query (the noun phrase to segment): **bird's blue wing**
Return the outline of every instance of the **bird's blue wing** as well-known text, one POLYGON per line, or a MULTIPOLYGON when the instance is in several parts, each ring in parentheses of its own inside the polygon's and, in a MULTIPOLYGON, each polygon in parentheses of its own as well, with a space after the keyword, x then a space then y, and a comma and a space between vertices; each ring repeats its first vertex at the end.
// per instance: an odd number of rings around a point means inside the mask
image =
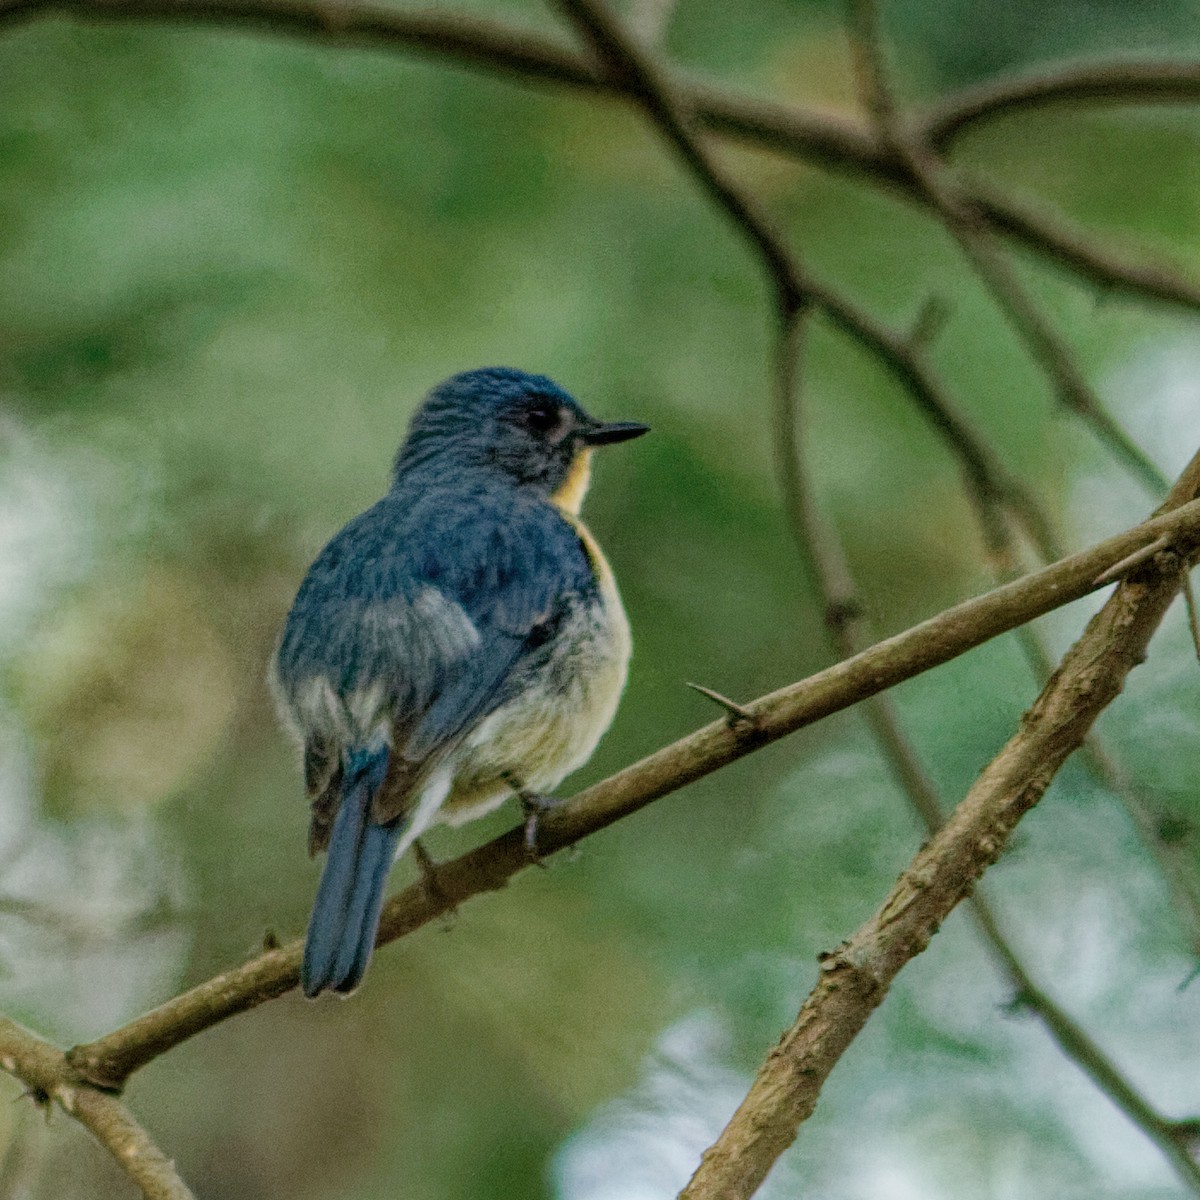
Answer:
MULTIPOLYGON (((442 674, 437 688, 403 737, 397 737, 393 774, 405 770, 418 777, 465 733, 518 692, 547 651, 562 621, 574 607, 593 598, 598 586, 587 554, 576 531, 559 514, 543 504, 530 504, 493 523, 472 520, 441 527, 438 539, 427 542, 428 556, 418 573, 467 614, 479 637, 476 645, 442 674)), ((374 816, 384 821, 395 815, 393 796, 406 790, 388 788, 378 797, 374 816)))
POLYGON ((394 493, 348 525, 318 557, 300 589, 281 640, 275 672, 308 745, 368 739, 367 729, 337 731, 338 713, 362 722, 387 721, 393 736, 388 785, 381 790, 374 818, 383 822, 404 814, 427 771, 473 726, 512 695, 571 606, 594 595, 597 586, 588 556, 575 530, 545 503, 492 503, 486 494, 447 506, 432 495, 413 500, 394 493))

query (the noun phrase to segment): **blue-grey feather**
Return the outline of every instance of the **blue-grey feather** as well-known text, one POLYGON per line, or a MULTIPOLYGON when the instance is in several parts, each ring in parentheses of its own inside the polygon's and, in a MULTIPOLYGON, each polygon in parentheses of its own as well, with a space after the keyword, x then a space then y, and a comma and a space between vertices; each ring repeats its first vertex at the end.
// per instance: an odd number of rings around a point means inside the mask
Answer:
POLYGON ((413 744, 395 747, 407 758, 424 758, 504 700, 518 683, 521 658, 535 654, 548 626, 563 618, 566 605, 594 602, 598 586, 577 532, 550 506, 511 494, 491 495, 503 487, 485 478, 464 493, 463 481, 451 489, 420 472, 403 478, 386 497, 345 527, 319 556, 303 582, 288 619, 278 651, 277 671, 285 692, 295 693, 304 680, 325 679, 337 696, 350 697, 379 685, 383 705, 394 720, 414 716, 413 744), (429 587, 463 612, 478 639, 456 653, 429 633, 429 620, 414 612, 429 587))
POLYGON ((341 991, 349 991, 358 983, 375 940, 386 878, 392 854, 401 832, 400 822, 388 827, 372 822, 369 815, 372 802, 386 775, 388 756, 385 750, 372 753, 358 751, 349 753, 343 768, 344 794, 334 822, 325 863, 309 923, 301 969, 301 986, 310 998, 329 986, 341 991), (361 957, 362 967, 355 976, 354 969, 361 957), (369 938, 366 955, 359 953, 369 938))

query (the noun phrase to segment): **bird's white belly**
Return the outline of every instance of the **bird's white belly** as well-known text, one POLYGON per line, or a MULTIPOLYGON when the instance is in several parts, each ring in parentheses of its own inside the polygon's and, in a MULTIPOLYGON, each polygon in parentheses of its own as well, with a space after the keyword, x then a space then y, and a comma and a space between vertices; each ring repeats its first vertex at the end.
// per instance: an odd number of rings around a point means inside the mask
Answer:
POLYGON ((507 779, 516 779, 528 792, 548 792, 587 761, 614 717, 626 679, 631 647, 630 629, 611 576, 601 579, 601 602, 571 615, 555 635, 553 656, 522 692, 483 720, 454 755, 454 781, 439 818, 455 825, 471 820, 503 802, 513 791, 507 779))

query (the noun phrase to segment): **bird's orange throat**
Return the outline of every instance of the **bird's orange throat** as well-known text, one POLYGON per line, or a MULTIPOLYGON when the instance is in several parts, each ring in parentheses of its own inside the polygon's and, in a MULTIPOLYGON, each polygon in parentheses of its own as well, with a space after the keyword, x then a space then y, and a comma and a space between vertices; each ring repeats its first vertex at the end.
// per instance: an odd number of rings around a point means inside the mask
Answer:
POLYGON ((591 448, 583 448, 576 454, 566 478, 558 490, 550 496, 551 502, 562 511, 572 516, 578 516, 590 481, 591 459, 593 452, 591 448))

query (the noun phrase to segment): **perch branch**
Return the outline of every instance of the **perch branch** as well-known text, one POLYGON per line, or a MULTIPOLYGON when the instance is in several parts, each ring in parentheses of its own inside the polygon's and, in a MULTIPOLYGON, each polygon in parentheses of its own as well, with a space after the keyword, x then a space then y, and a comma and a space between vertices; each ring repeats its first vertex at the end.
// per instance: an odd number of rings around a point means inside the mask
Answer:
MULTIPOLYGON (((1189 556, 1200 543, 1200 505, 1198 501, 1144 523, 1066 559, 947 610, 832 667, 745 705, 750 720, 733 725, 722 718, 580 793, 543 816, 539 828, 539 851, 544 858, 771 742, 948 661, 997 636, 1090 593, 1099 572, 1170 529, 1176 553, 1189 556)), ((72 1066, 96 1085, 119 1090, 134 1071, 195 1034, 290 990, 297 982, 302 943, 296 941, 266 952, 175 997, 119 1029, 67 1053, 72 1066)), ((416 882, 389 900, 380 926, 379 945, 398 939, 479 894, 499 889, 528 865, 523 825, 437 868, 434 890, 416 882)))

